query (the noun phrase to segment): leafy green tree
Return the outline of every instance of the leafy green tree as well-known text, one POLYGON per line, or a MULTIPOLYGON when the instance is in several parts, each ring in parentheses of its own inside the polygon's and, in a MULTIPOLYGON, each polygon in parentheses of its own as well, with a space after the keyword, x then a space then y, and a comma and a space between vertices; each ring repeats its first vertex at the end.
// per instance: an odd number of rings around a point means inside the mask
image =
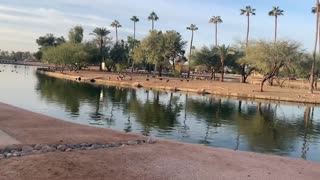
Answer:
POLYGON ((93 41, 89 41, 82 44, 84 44, 84 50, 87 52, 88 56, 87 60, 89 64, 99 64, 101 59, 100 55, 99 48, 98 49, 95 41, 96 40, 91 40, 93 41))
MULTIPOLYGON (((189 57, 193 56, 192 55, 193 41, 194 35, 194 31, 197 31, 198 29, 198 28, 195 24, 191 24, 190 26, 186 28, 186 29, 191 31, 192 35, 191 36, 190 46, 189 57)), ((188 73, 187 77, 189 78, 190 76, 190 70, 191 58, 189 58, 189 62, 188 73)))
POLYGON ((100 28, 98 27, 94 29, 92 33, 89 34, 95 36, 95 40, 99 49, 99 52, 101 61, 100 66, 100 70, 102 70, 102 64, 104 61, 104 57, 105 51, 104 51, 109 39, 108 36, 110 33, 110 31, 105 28, 100 28))
POLYGON ((115 28, 116 36, 116 42, 118 42, 118 28, 121 28, 122 26, 119 21, 115 20, 111 23, 111 25, 110 26, 115 28))
POLYGON ((234 51, 228 46, 222 45, 220 46, 216 46, 215 48, 215 52, 218 57, 219 57, 221 64, 221 77, 220 81, 222 82, 224 81, 224 77, 225 61, 227 60, 231 57, 230 56, 235 54, 234 51))
POLYGON ((260 91, 263 92, 263 87, 265 82, 276 75, 285 68, 287 68, 297 61, 301 59, 303 54, 299 44, 293 41, 279 41, 275 43, 264 41, 256 41, 246 49, 245 58, 250 65, 254 66, 256 71, 262 75, 263 75, 260 85, 260 91))
POLYGON ((82 26, 78 26, 80 25, 76 26, 70 29, 68 36, 70 42, 75 43, 81 43, 83 39, 83 34, 84 30, 83 30, 82 26))
POLYGON ((111 65, 112 67, 116 65, 119 69, 117 70, 121 70, 125 65, 127 65, 129 57, 129 48, 128 44, 123 41, 120 42, 115 44, 110 50, 110 59, 111 59, 113 64, 111 65))
POLYGON ((159 18, 155 12, 153 10, 153 13, 152 11, 148 17, 148 20, 151 21, 152 21, 152 29, 151 29, 153 32, 154 28, 154 22, 159 20, 159 18))
POLYGON ((37 40, 36 38, 36 43, 37 43, 39 47, 39 51, 34 55, 36 55, 36 59, 41 60, 42 58, 42 54, 43 54, 42 50, 48 47, 57 46, 62 44, 66 42, 63 36, 57 38, 52 34, 47 34, 43 36, 40 36, 37 40))
POLYGON ((187 43, 187 42, 182 40, 182 38, 181 34, 175 31, 171 30, 172 31, 166 31, 163 35, 165 43, 165 55, 166 59, 170 59, 168 60, 172 62, 172 70, 175 71, 175 62, 181 58, 182 57, 184 57, 185 51, 184 49, 187 43))
POLYGON ((195 51, 192 55, 193 62, 192 62, 194 66, 204 66, 208 68, 209 71, 210 69, 211 75, 210 79, 213 80, 215 79, 215 73, 219 70, 221 66, 221 62, 215 52, 215 48, 214 47, 210 48, 206 46, 205 46, 200 49, 195 51))
POLYGON ((278 16, 282 16, 284 11, 282 10, 278 7, 273 7, 271 11, 269 11, 268 15, 270 16, 274 16, 275 18, 275 29, 274 40, 276 43, 277 39, 277 30, 278 20, 278 16))
POLYGON ((43 53, 43 61, 47 62, 51 64, 54 64, 60 67, 60 71, 63 72, 67 66, 71 69, 69 70, 76 69, 80 69, 88 62, 86 62, 88 55, 85 51, 83 45, 81 44, 67 43, 65 43, 59 46, 46 48, 43 53))
POLYGON ((218 39, 217 35, 218 31, 218 23, 223 23, 223 22, 220 16, 213 16, 209 21, 209 23, 213 23, 215 26, 215 46, 218 46, 218 40, 216 39, 218 39))

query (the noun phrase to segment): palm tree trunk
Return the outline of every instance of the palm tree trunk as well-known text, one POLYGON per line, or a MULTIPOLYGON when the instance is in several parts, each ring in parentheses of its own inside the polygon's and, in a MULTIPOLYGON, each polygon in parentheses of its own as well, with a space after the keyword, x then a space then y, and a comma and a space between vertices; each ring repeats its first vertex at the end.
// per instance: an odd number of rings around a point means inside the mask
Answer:
POLYGON ((316 9, 317 7, 316 11, 317 15, 316 16, 316 26, 315 41, 314 45, 313 58, 311 70, 310 77, 310 85, 309 87, 310 93, 313 93, 314 85, 314 73, 316 58, 317 45, 319 29, 319 0, 316 0, 316 6, 317 4, 316 9))
POLYGON ((248 47, 249 35, 250 21, 250 17, 251 16, 247 15, 247 30, 246 43, 246 47, 248 47))
POLYGON ((102 69, 103 57, 102 52, 103 40, 101 36, 100 43, 100 55, 101 59, 100 68, 100 72, 102 69))
POLYGON ((118 36, 117 27, 115 28, 116 32, 116 43, 118 43, 118 36))
POLYGON ((133 46, 133 53, 132 62, 132 66, 131 73, 133 73, 134 69, 134 57, 133 59, 135 52, 134 53, 135 47, 135 43, 136 29, 136 22, 134 22, 134 32, 133 41, 134 39, 133 46))
POLYGON ((154 29, 154 20, 152 20, 152 32, 154 29))
POLYGON ((217 23, 215 23, 215 46, 219 45, 218 44, 217 39, 217 34, 218 28, 217 27, 217 23))
POLYGON ((194 32, 192 29, 192 33, 190 45, 189 57, 188 68, 188 73, 187 77, 190 78, 190 72, 191 58, 192 49, 193 41, 194 32))
POLYGON ((274 41, 276 44, 277 40, 277 16, 275 16, 275 34, 274 41))
POLYGON ((224 59, 221 59, 221 77, 220 81, 223 82, 224 80, 224 59))

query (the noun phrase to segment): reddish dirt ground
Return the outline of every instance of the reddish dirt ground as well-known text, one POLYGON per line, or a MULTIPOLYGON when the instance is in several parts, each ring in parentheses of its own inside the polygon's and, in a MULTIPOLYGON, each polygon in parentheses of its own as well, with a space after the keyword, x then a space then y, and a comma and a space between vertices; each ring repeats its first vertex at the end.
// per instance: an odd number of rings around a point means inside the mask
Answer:
MULTIPOLYGON (((288 179, 292 180, 297 179, 319 179, 320 175, 320 163, 282 157, 208 147, 200 145, 176 142, 160 139, 154 144, 134 145, 114 148, 85 151, 61 152, 54 152, 42 154, 29 155, 17 158, 4 159, 0 160, 0 180, 40 179, 75 179, 79 180, 96 179, 200 179, 279 179, 283 180, 288 179)), ((146 137, 134 134, 128 134, 107 129, 103 129, 80 125, 71 123, 30 112, 4 104, 0 104, 0 129, 13 138, 24 144, 29 144, 72 143, 95 142, 119 142, 131 140, 142 139, 146 137)))

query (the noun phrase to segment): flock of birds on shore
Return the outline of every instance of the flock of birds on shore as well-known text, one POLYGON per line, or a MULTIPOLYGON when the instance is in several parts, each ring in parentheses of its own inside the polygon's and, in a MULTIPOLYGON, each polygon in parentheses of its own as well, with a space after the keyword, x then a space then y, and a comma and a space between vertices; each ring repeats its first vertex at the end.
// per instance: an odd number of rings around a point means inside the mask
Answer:
MULTIPOLYGON (((118 81, 121 81, 126 80, 127 77, 127 80, 131 81, 133 80, 132 76, 127 74, 128 73, 121 73, 119 72, 116 77, 117 82, 118 81)), ((166 79, 155 75, 146 75, 145 78, 146 81, 150 81, 150 79, 154 79, 158 78, 161 81, 165 80, 166 84, 167 83, 171 80, 170 79, 166 79)), ((193 78, 190 79, 186 77, 183 78, 179 80, 182 82, 190 82, 188 81, 193 80, 193 78)), ((100 79, 102 77, 100 77, 91 79, 90 80, 91 83, 95 83, 96 81, 96 79, 100 79)), ((82 79, 80 75, 79 77, 75 78, 76 81, 81 81, 82 79)), ((109 76, 108 75, 107 80, 112 80, 111 76, 109 76)), ((198 79, 200 78, 195 78, 198 79)), ((199 79, 202 80, 204 79, 199 79)), ((208 80, 207 78, 206 80, 208 80)))

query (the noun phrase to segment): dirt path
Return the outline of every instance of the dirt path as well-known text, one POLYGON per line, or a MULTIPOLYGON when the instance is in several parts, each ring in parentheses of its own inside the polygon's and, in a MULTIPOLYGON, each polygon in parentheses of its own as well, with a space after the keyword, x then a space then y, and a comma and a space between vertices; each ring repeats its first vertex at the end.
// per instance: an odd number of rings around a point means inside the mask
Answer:
MULTIPOLYGON (((154 144, 136 145, 87 151, 55 152, 23 156, 18 158, 0 159, 0 179, 6 180, 45 179, 75 179, 79 180, 108 179, 190 179, 279 179, 283 180, 288 179, 292 180, 297 179, 319 179, 320 175, 320 163, 310 162, 302 160, 245 152, 214 148, 198 145, 169 141, 160 139, 154 144)), ((139 135, 123 133, 107 129, 103 129, 70 123, 27 111, 4 104, 0 104, 0 129, 19 141, 23 144, 54 143, 107 142, 112 142, 132 140, 143 138, 139 135)))
POLYGON ((259 85, 255 84, 246 84, 234 82, 223 82, 203 80, 193 80, 187 81, 186 79, 176 78, 153 78, 150 76, 146 77, 146 75, 136 75, 131 78, 128 74, 123 80, 119 80, 118 75, 113 73, 108 73, 96 71, 80 71, 78 72, 65 72, 65 74, 57 73, 46 73, 47 75, 59 78, 74 80, 79 77, 81 77, 81 82, 85 82, 90 83, 90 79, 95 79, 96 84, 110 85, 132 87, 140 85, 144 88, 151 89, 174 90, 178 90, 187 92, 206 93, 216 95, 229 96, 247 98, 261 99, 279 101, 311 103, 320 104, 320 92, 316 90, 314 94, 310 94, 308 90, 304 89, 286 88, 282 88, 275 86, 265 86, 265 92, 259 92, 259 85))

